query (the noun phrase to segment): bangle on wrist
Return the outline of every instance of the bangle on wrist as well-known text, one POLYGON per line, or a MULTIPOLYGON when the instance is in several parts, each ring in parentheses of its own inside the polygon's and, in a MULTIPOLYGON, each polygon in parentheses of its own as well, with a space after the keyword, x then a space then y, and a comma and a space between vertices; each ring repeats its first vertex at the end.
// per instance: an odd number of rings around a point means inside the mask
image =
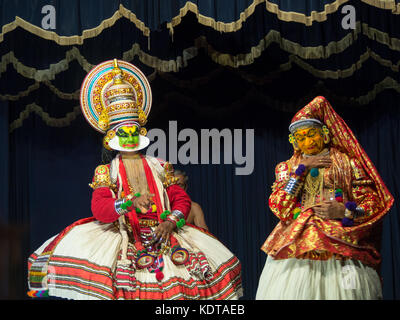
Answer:
POLYGON ((286 192, 294 196, 298 195, 301 189, 303 182, 302 183, 303 176, 306 170, 306 168, 303 164, 299 164, 293 175, 290 177, 284 189, 286 192))
POLYGON ((171 214, 175 216, 180 220, 181 219, 185 219, 185 217, 183 213, 179 210, 173 210, 171 214))
POLYGON ((177 228, 182 228, 186 223, 184 214, 179 210, 173 210, 171 216, 174 216, 177 220, 176 224, 177 228))
POLYGON ((178 228, 182 228, 185 224, 184 214, 179 210, 173 210, 172 214, 169 210, 165 210, 160 216, 161 219, 165 221, 168 221, 172 223, 178 228))
POLYGON ((177 223, 179 220, 176 216, 172 215, 167 215, 169 216, 165 219, 171 221, 175 223, 177 223))
POLYGON ((170 221, 175 224, 178 229, 182 228, 185 224, 185 219, 180 219, 175 215, 172 214, 167 217, 168 222, 169 221, 170 221))
POLYGON ((117 199, 114 203, 114 208, 118 215, 123 215, 129 212, 128 207, 132 206, 132 202, 131 200, 121 199, 117 199))
POLYGON ((300 177, 290 177, 284 189, 284 191, 291 195, 296 196, 298 195, 301 189, 303 183, 300 177))

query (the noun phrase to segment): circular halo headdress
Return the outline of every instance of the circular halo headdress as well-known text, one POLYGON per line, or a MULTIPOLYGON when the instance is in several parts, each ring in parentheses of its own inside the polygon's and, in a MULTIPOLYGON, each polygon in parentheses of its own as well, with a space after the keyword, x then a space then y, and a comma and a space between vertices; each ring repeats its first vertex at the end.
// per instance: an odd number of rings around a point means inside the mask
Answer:
POLYGON ((105 147, 120 151, 138 151, 148 146, 150 141, 146 136, 147 132, 144 127, 151 109, 152 99, 151 89, 148 81, 144 74, 133 64, 120 60, 115 59, 103 62, 92 69, 85 78, 81 86, 80 101, 82 112, 85 118, 93 128, 105 135, 105 147), (139 145, 134 149, 128 150, 120 147, 115 132, 122 126, 134 126, 139 130, 139 145))

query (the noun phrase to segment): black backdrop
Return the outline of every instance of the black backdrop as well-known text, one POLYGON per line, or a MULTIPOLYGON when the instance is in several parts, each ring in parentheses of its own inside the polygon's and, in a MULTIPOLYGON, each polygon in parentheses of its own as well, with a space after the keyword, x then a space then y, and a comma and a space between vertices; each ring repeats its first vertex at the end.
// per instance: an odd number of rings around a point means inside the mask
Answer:
MULTIPOLYGON (((259 248, 278 221, 266 207, 276 163, 289 158, 291 154, 287 128, 294 113, 317 95, 324 95, 352 129, 374 163, 395 198, 395 204, 384 220, 381 251, 383 260, 381 271, 385 299, 400 299, 400 227, 397 201, 399 197, 400 159, 398 144, 400 133, 398 66, 399 58, 397 13, 367 4, 367 1, 353 2, 357 10, 357 29, 345 31, 337 28, 341 18, 340 7, 328 15, 321 6, 315 9, 325 14, 325 20, 307 25, 295 19, 287 21, 266 5, 280 1, 261 1, 240 28, 231 32, 222 32, 215 26, 207 27, 195 13, 189 11, 174 28, 173 36, 163 20, 146 22, 148 26, 155 25, 148 38, 127 19, 120 19, 94 37, 85 39, 83 44, 62 44, 22 27, 6 33, 0 41, 0 116, 0 140, 3 147, 0 153, 1 209, 2 228, 6 231, 2 240, 2 297, 24 299, 26 290, 26 259, 41 243, 78 219, 90 216, 90 200, 91 190, 88 186, 95 167, 101 162, 101 136, 89 127, 77 108, 79 87, 90 66, 111 58, 124 58, 140 67, 150 80, 153 93, 153 105, 147 128, 161 128, 168 134, 168 121, 176 120, 179 129, 192 128, 200 134, 200 129, 254 129, 254 172, 246 176, 235 175, 236 165, 188 164, 175 166, 189 174, 189 195, 202 206, 210 231, 238 256, 242 263, 245 299, 253 299, 266 256, 259 248), (142 51, 154 60, 140 54, 131 56, 125 54, 133 44, 139 44, 142 51), (276 31, 280 36, 267 45, 258 46, 270 31, 276 31), (186 61, 178 70, 168 69, 163 62, 172 60, 171 66, 176 66, 180 56, 186 61), (292 46, 285 39, 297 44, 292 46)), ((306 3, 289 10, 283 0, 281 10, 301 12, 310 17, 306 3)), ((216 9, 208 15, 224 20, 216 9)), ((40 1, 32 1, 31 9, 41 5, 40 1)), ((127 6, 130 1, 116 1, 127 6)), ((246 3, 238 0, 237 5, 246 3)))

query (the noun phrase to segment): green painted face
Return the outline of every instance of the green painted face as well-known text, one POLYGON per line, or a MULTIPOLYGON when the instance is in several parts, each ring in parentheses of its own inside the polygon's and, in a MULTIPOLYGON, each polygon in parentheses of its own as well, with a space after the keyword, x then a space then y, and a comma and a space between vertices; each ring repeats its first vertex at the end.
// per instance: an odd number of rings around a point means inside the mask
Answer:
POLYGON ((117 136, 119 140, 119 144, 122 148, 129 149, 131 150, 136 148, 139 144, 139 135, 138 128, 135 126, 126 126, 119 128, 116 133, 117 136))

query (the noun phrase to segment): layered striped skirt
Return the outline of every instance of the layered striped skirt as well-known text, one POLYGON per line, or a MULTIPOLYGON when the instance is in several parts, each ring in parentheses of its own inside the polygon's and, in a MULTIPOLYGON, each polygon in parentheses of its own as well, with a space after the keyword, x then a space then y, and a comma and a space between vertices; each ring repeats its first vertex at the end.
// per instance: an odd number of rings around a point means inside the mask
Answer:
POLYGON ((152 272, 151 268, 137 268, 132 244, 128 243, 124 261, 120 261, 123 240, 118 228, 112 223, 103 223, 88 217, 78 221, 47 241, 28 258, 28 282, 31 296, 41 296, 45 295, 70 299, 84 300, 101 299, 156 299, 160 300, 173 299, 237 299, 242 296, 241 275, 241 266, 239 260, 219 241, 211 235, 196 228, 185 226, 174 234, 180 246, 186 249, 190 257, 187 263, 179 265, 172 262, 170 251, 158 256, 157 263, 162 265, 163 278, 157 278, 157 273, 152 272))

